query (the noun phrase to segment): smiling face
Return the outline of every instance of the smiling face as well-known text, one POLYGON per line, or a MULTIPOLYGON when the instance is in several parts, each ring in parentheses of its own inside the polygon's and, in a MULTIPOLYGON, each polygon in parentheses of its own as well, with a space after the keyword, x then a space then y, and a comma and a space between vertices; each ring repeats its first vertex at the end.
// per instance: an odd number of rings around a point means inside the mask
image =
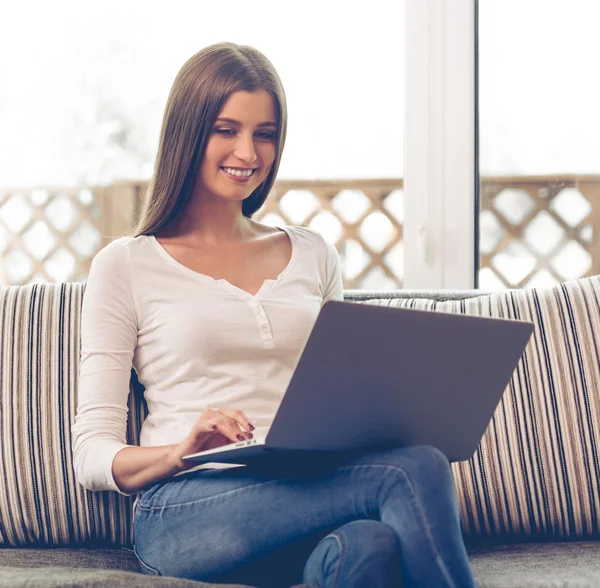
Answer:
POLYGON ((264 89, 255 92, 239 91, 235 92, 229 97, 214 123, 199 172, 195 190, 200 193, 201 197, 212 196, 240 201, 246 198, 267 178, 276 156, 277 140, 277 121, 275 108, 272 97, 264 89))

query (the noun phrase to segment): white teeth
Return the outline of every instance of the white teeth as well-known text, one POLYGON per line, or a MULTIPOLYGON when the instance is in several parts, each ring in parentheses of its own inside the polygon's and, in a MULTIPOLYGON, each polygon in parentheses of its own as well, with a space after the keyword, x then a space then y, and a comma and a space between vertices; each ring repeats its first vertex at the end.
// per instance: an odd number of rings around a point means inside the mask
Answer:
POLYGON ((230 168, 221 168, 228 174, 240 177, 243 176, 243 177, 247 177, 251 176, 254 170, 251 169, 246 171, 237 170, 230 168))

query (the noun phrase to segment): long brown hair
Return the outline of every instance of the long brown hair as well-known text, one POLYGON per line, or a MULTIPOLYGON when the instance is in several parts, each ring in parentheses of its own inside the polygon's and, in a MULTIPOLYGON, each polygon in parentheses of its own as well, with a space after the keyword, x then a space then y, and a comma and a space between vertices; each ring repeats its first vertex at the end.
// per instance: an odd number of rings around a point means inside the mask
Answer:
POLYGON ((190 202, 196 178, 214 122, 232 92, 266 90, 274 101, 278 122, 278 134, 276 144, 276 156, 268 177, 242 203, 242 213, 248 218, 261 207, 270 192, 278 171, 287 131, 287 108, 284 90, 280 79, 272 63, 259 51, 252 47, 230 43, 219 43, 207 47, 195 54, 182 66, 175 79, 168 98, 163 118, 157 156, 154 171, 146 191, 145 199, 140 216, 133 230, 133 236, 150 235, 178 220, 190 202))

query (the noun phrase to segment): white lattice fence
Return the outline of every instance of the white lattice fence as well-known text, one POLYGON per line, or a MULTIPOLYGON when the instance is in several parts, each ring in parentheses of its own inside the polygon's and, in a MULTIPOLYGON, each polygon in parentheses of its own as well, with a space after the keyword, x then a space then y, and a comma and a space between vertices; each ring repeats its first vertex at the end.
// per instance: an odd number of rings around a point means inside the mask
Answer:
POLYGON ((123 233, 130 225, 137 202, 137 187, 128 184, 105 187, 46 189, 5 189, 0 194, 0 285, 16 285, 40 282, 85 281, 91 261, 97 252, 109 242, 123 233))
POLYGON ((484 289, 515 288, 553 285, 567 280, 600 273, 600 252, 598 248, 598 230, 600 226, 600 176, 565 176, 558 178, 485 178, 481 184, 480 249, 481 259, 480 286, 484 289))
MULTIPOLYGON (((481 259, 480 286, 485 289, 514 288, 553 284, 569 279, 600 273, 600 255, 598 233, 600 226, 600 176, 559 177, 517 177, 483 178, 481 191, 480 242, 481 259)), ((131 227, 144 191, 144 183, 132 182, 105 187, 28 190, 4 190, 0 192, 0 283, 5 284, 22 284, 38 281, 85 280, 91 260, 98 250, 131 227)), ((402 180, 278 181, 263 207, 253 217, 267 224, 295 224, 315 228, 337 247, 343 264, 344 286, 350 289, 391 289, 403 287, 403 234, 404 212, 402 180)))
MULTIPOLYGON (((0 281, 4 284, 24 284, 39 281, 62 281, 85 280, 93 256, 107 243, 125 233, 132 225, 145 188, 141 182, 135 182, 101 188, 77 188, 34 190, 4 190, 0 195, 0 281)), ((281 223, 309 226, 319 231, 337 247, 342 258, 345 288, 402 288, 403 262, 402 225, 403 219, 402 180, 348 180, 344 181, 281 181, 276 184, 263 208, 254 215, 255 219, 270 225, 281 223)))

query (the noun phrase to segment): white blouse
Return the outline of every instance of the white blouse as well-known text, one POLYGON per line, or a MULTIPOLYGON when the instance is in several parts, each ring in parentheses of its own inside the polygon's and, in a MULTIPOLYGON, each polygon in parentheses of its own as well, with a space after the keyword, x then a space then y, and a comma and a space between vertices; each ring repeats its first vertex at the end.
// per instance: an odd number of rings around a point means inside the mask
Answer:
POLYGON ((322 305, 329 299, 343 300, 343 290, 340 257, 334 246, 313 229, 294 226, 281 226, 291 239, 292 253, 288 265, 275 280, 266 280, 255 296, 222 279, 218 280, 190 269, 176 261, 153 236, 125 237, 113 241, 95 256, 89 273, 82 309, 80 366, 77 416, 72 428, 74 468, 78 482, 90 490, 119 490, 112 475, 112 463, 115 455, 126 446, 127 401, 132 365, 144 387, 149 413, 140 432, 140 446, 155 446, 179 443, 186 437, 202 412, 209 408, 229 407, 241 410, 257 428, 266 430, 271 424, 322 305))

